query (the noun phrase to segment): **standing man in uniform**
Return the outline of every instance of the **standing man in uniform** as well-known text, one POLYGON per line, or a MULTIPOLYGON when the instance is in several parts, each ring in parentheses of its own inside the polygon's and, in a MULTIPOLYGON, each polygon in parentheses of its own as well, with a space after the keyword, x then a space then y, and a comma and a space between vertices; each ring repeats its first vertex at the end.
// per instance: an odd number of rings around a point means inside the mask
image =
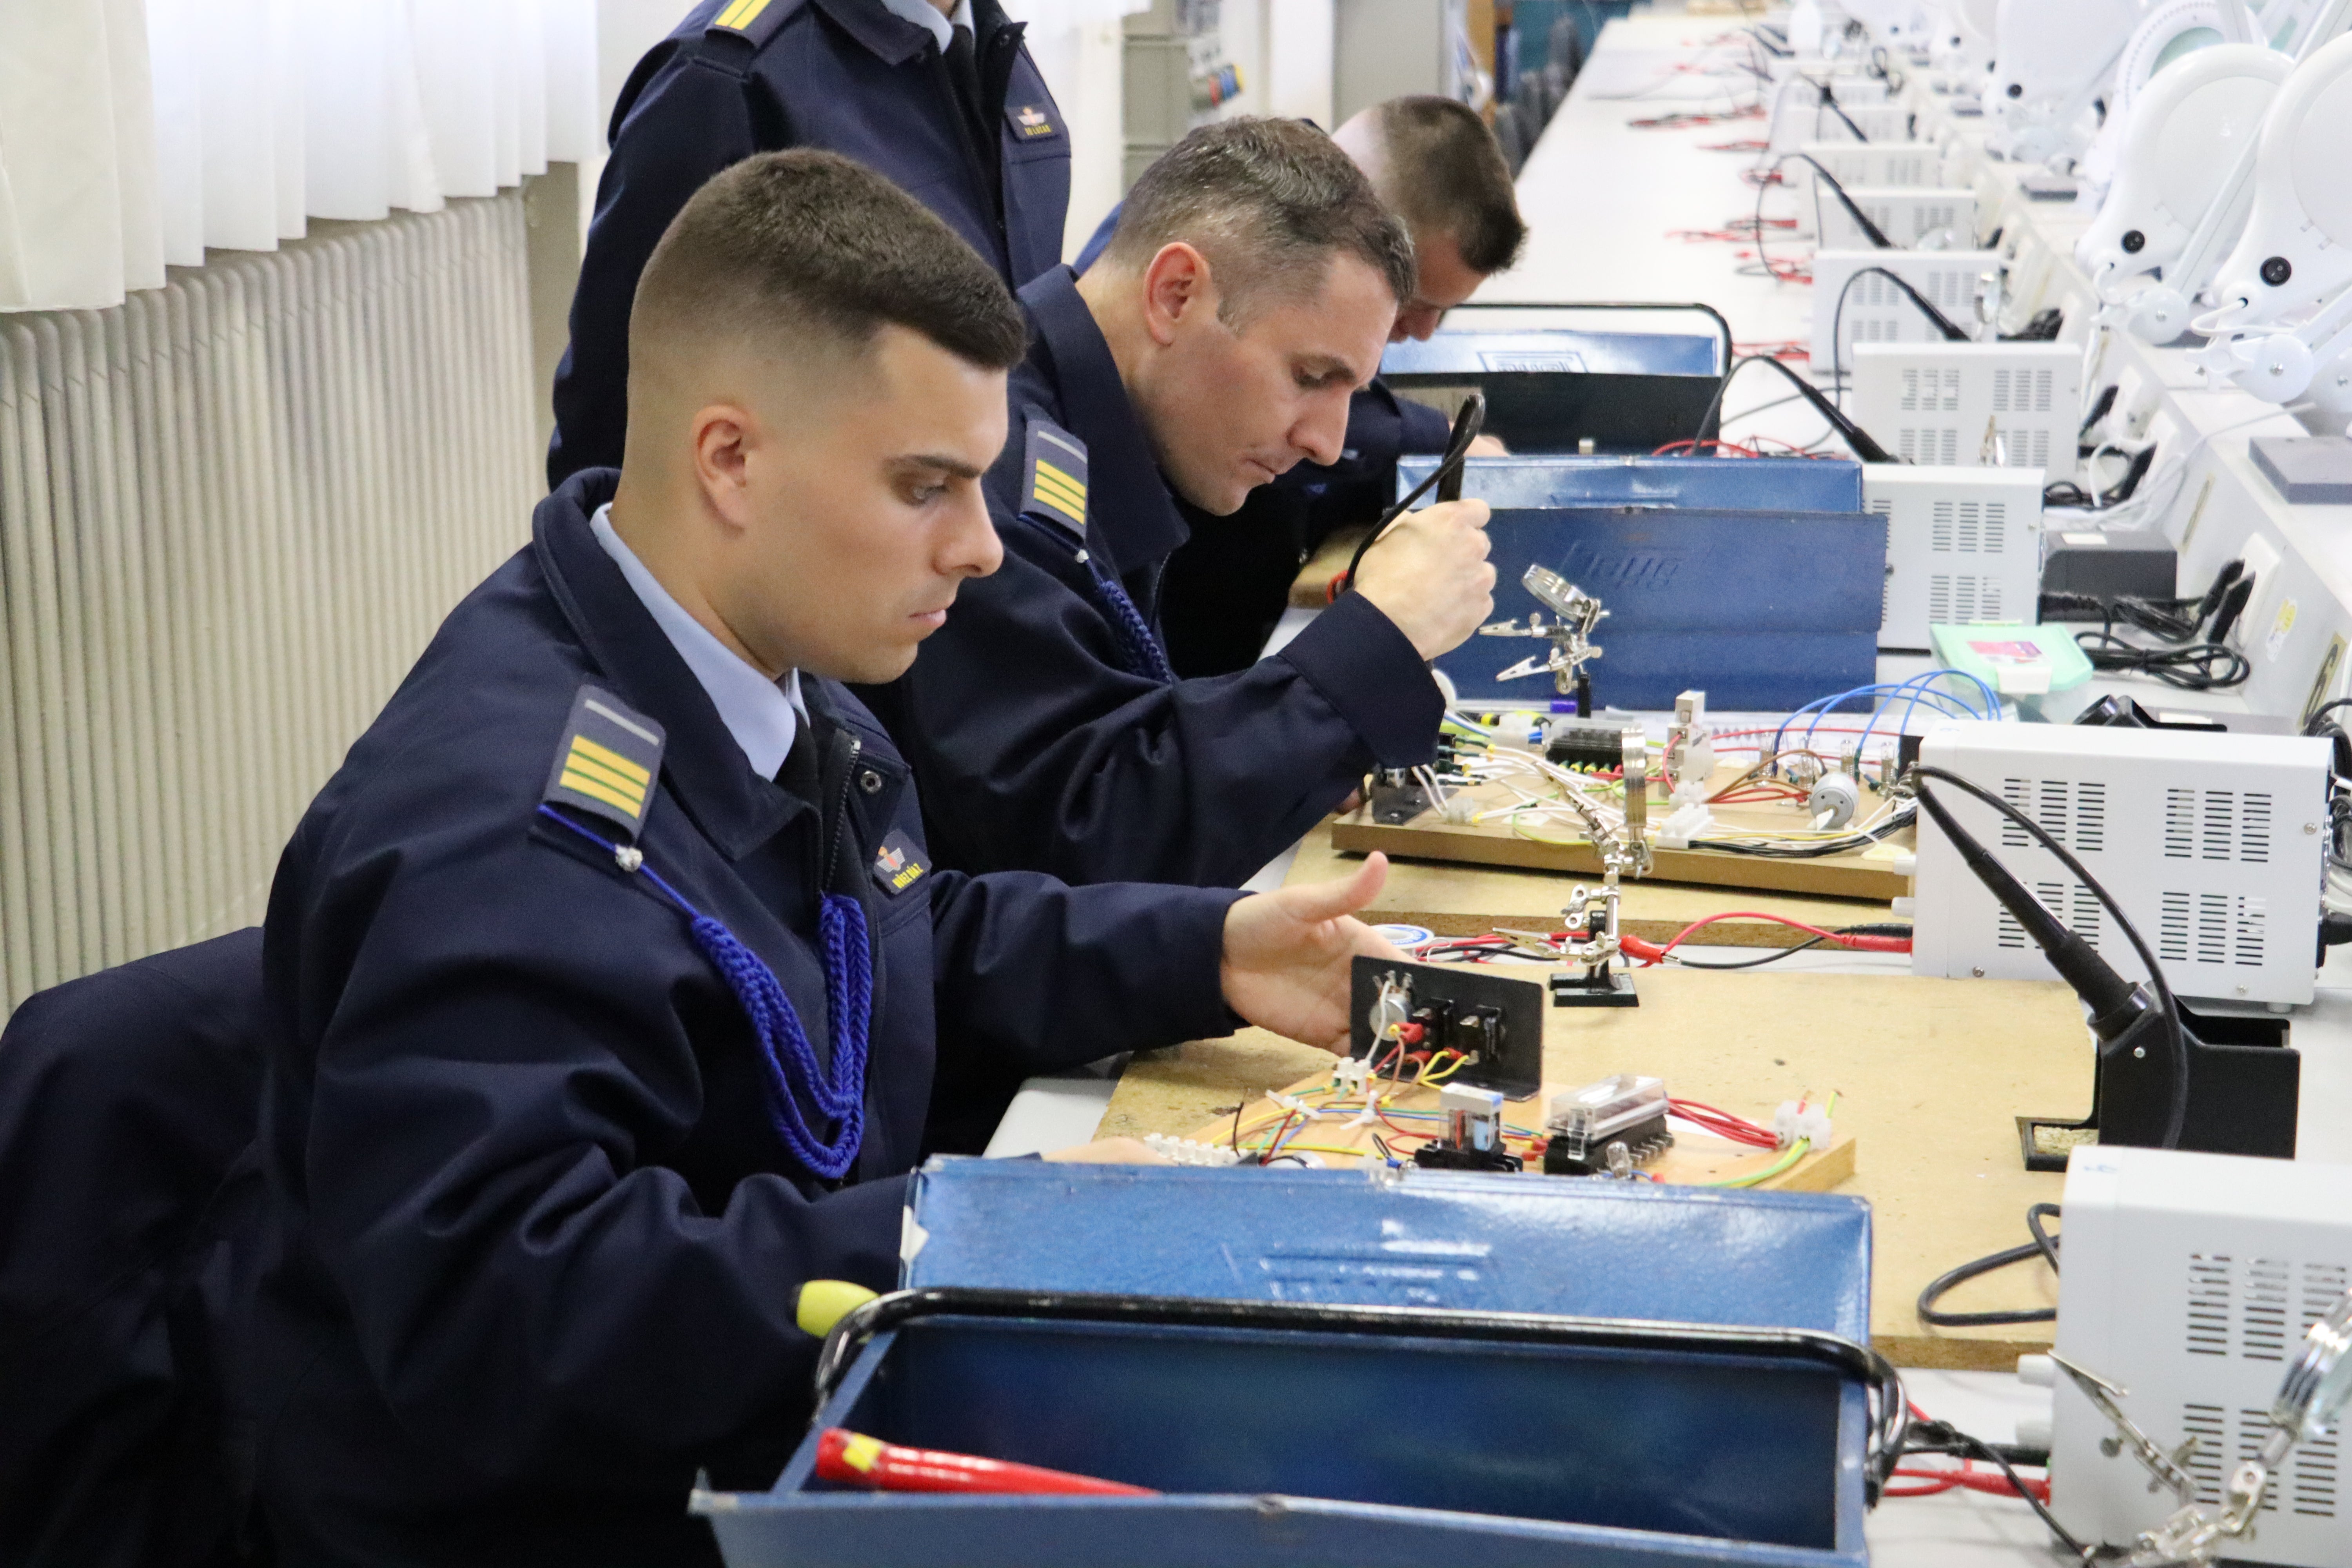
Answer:
POLYGON ((818 1340, 796 1323, 796 1297, 812 1279, 895 1285, 908 1171, 943 1137, 935 1108, 975 1068, 1032 1070, 1256 1024, 1329 1047, 1344 1041, 1350 958, 1395 951, 1351 918, 1383 874, 1267 896, 1125 885, 1075 889, 1033 874, 971 879, 931 866, 908 770, 840 679, 890 679, 1002 556, 978 487, 1005 438, 1005 371, 1024 352, 1023 321, 988 265, 903 192, 837 155, 803 151, 747 160, 691 199, 649 259, 635 303, 627 469, 582 472, 538 508, 531 542, 463 602, 302 820, 281 862, 266 923, 265 1265, 254 1335, 258 1492, 282 1563, 717 1564, 709 1531, 685 1510, 698 1468, 721 1486, 767 1487, 803 1431, 818 1340))
MULTIPOLYGON (((1395 498, 1398 457, 1441 452, 1450 426, 1439 410, 1402 396, 1378 380, 1354 397, 1343 456, 1335 465, 1305 460, 1223 518, 1188 510, 1191 537, 1170 559, 1161 589, 1161 626, 1172 668, 1186 677, 1229 673, 1255 663, 1283 611, 1298 568, 1335 531, 1369 525, 1395 498)), ((1489 128, 1466 105, 1440 96, 1398 98, 1364 110, 1341 124, 1333 139, 1367 174, 1385 205, 1404 218, 1412 237, 1419 282, 1391 330, 1391 342, 1429 339, 1448 310, 1467 300, 1486 278, 1514 264, 1526 237, 1509 171, 1489 128)), ((1502 455, 1501 443, 1484 436, 1472 448, 1475 455, 1502 455)))
POLYGON ((571 315, 571 342, 553 384, 556 428, 547 461, 551 489, 586 467, 620 465, 626 420, 627 331, 633 293, 651 249, 686 201, 712 175, 756 152, 806 146, 838 152, 884 174, 931 209, 1016 289, 1060 260, 1070 182, 1070 144, 1064 121, 1023 42, 1024 24, 1008 21, 998 0, 704 0, 635 67, 619 96, 571 315))
POLYGON ((906 679, 868 696, 922 779, 933 847, 944 863, 969 869, 1031 868, 1079 882, 1130 879, 1231 887, 1248 878, 1352 792, 1367 770, 1432 762, 1444 701, 1425 663, 1466 638, 1492 610, 1484 502, 1462 501, 1413 513, 1366 556, 1357 584, 1278 656, 1228 677, 1177 680, 1155 630, 1161 568, 1187 534, 1178 500, 1219 516, 1301 460, 1338 461, 1354 392, 1370 382, 1399 310, 1415 297, 1416 271, 1406 229, 1331 139, 1301 121, 1243 118, 1197 129, 1143 174, 1128 197, 1115 240, 1083 279, 1057 267, 1020 291, 1034 345, 1012 380, 1012 435, 987 488, 1008 552, 1003 572, 969 589, 952 624, 906 679))

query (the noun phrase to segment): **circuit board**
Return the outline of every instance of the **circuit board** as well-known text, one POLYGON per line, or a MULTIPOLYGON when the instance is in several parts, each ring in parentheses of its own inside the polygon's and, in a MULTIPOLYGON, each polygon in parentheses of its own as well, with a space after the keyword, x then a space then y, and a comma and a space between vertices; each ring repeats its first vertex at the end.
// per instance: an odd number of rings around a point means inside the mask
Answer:
MULTIPOLYGON (((1911 892, 1908 868, 1916 837, 1906 823, 1870 842, 1831 853, 1811 853, 1826 837, 1811 833, 1801 797, 1766 798, 1779 793, 1750 779, 1754 767, 1727 762, 1709 774, 1708 794, 1729 794, 1726 803, 1709 805, 1712 825, 1687 848, 1655 847, 1650 879, 1886 901, 1911 892), (1705 847, 1706 837, 1735 837, 1752 847, 1746 852, 1705 847), (1806 853, 1758 853, 1767 845, 1806 853)), ((1450 813, 1433 798, 1406 822, 1382 822, 1369 805, 1331 820, 1332 846, 1342 853, 1364 854, 1376 850, 1399 858, 1598 876, 1602 868, 1587 832, 1572 814, 1556 806, 1567 787, 1556 778, 1528 771, 1445 789, 1450 813)), ((1675 808, 1653 784, 1647 813, 1654 829, 1675 808)), ((1497 741, 1492 754, 1534 761, 1533 752, 1497 741)), ((1876 795, 1864 793, 1861 822, 1885 808, 1876 795)), ((1610 781, 1595 777, 1591 786, 1606 795, 1610 781)))

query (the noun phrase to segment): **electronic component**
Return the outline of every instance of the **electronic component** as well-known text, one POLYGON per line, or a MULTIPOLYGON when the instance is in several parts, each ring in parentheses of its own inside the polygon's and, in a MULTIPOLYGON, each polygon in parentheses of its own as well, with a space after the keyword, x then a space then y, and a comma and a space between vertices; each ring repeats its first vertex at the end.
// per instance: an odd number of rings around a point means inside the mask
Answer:
POLYGON ((1386 826, 1401 826, 1425 813, 1433 803, 1426 790, 1405 770, 1383 770, 1375 773, 1368 796, 1368 805, 1374 821, 1386 826))
MULTIPOLYGON (((2160 531, 2153 528, 2137 531, 2061 531, 2046 535, 2041 589, 2045 597, 2063 595, 2168 600, 2177 595, 2177 552, 2160 531)), ((2102 614, 2095 608, 2076 608, 2053 604, 2042 616, 2045 621, 2101 621, 2102 614)))
MULTIPOLYGON (((2308 1360, 2309 1331, 2342 1336, 2342 1296, 2352 1280, 2352 1168, 2103 1145, 2079 1149, 2068 1167, 2063 1205, 2064 1241, 2055 1337, 2056 1355, 2116 1391, 2110 1398, 2184 1474, 2189 1496, 2171 1486, 2151 1490, 2148 1472, 2076 1375, 2060 1380, 2052 1402, 2052 1505, 2064 1525, 2087 1542, 2129 1546, 2140 1532, 2159 1530, 2182 1504, 2226 1505, 2234 1465, 2259 1457, 2292 1426, 2301 1447, 2267 1463, 2269 1493, 2252 1534, 2222 1542, 2221 1555, 2237 1562, 2352 1568, 2352 1489, 2342 1468, 2342 1432, 2324 1437, 2326 1371, 2308 1360)), ((2346 1357, 2333 1360, 2339 1388, 2346 1357)))
POLYGON ((1544 745, 1545 759, 1561 767, 1612 772, 1622 763, 1622 726, 1612 722, 1568 718, 1554 719, 1547 731, 1544 745))
POLYGON ((1543 988, 1533 981, 1510 979, 1470 967, 1403 963, 1358 956, 1352 967, 1350 1055, 1391 1071, 1384 1059, 1401 1047, 1407 1058, 1451 1050, 1465 1058, 1447 1083, 1494 1089, 1515 1100, 1539 1092, 1542 1072, 1543 988))
POLYGON ((1610 1150, 1622 1150, 1626 1161, 1634 1166, 1650 1161, 1673 1145, 1665 1088, 1661 1079, 1621 1074, 1554 1097, 1549 1107, 1543 1168, 1548 1174, 1590 1176, 1611 1170, 1610 1150))
POLYGON ((1448 1082, 1440 1090, 1440 1111, 1445 1129, 1442 1136, 1414 1151, 1415 1163, 1431 1168, 1510 1172, 1522 1170, 1523 1161, 1506 1150, 1503 1127, 1504 1096, 1498 1091, 1448 1082))
POLYGON ((1859 788, 1851 774, 1832 770, 1823 774, 1808 794, 1806 810, 1811 818, 1811 828, 1815 831, 1842 827, 1853 820, 1860 801, 1859 788))
POLYGON ((1177 1165, 1217 1168, 1233 1166, 1241 1163, 1243 1156, 1234 1149, 1164 1134, 1147 1134, 1142 1141, 1151 1151, 1177 1165))

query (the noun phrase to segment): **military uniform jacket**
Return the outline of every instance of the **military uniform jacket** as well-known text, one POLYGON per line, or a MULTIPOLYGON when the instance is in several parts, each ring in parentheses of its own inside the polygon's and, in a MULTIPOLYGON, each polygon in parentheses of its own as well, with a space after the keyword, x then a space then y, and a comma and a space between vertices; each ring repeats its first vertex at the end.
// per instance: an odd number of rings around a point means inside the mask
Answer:
POLYGON ((635 286, 657 239, 688 200, 710 176, 756 153, 806 146, 840 153, 887 176, 945 221, 1015 289, 1060 261, 1068 199, 1071 148, 1066 122, 1022 42, 1025 25, 1006 20, 997 0, 974 0, 973 17, 982 93, 999 130, 1001 163, 993 176, 976 161, 941 55, 930 34, 871 0, 701 0, 669 37, 644 57, 620 92, 571 315, 571 342, 553 384, 557 428, 547 460, 551 488, 584 467, 619 465, 625 426, 626 329, 635 286))
MULTIPOLYGON (((1342 457, 1332 466, 1304 462, 1252 491, 1236 513, 1217 519, 1181 506, 1191 536, 1170 558, 1162 585, 1161 625, 1171 662, 1181 676, 1223 674, 1252 665, 1287 604, 1288 592, 1299 566, 1337 529, 1370 523, 1397 498, 1396 469, 1401 456, 1442 453, 1450 437, 1450 421, 1439 409, 1405 398, 1377 378, 1352 396, 1342 457)), ((1080 252, 1074 269, 1082 276, 1108 245, 1121 209, 1115 205, 1080 252)))
POLYGON ((716 1563, 707 1527, 684 1513, 698 1467, 723 1484, 769 1486, 801 1432, 817 1342, 793 1325, 800 1282, 831 1277, 887 1289, 897 1281, 905 1174, 923 1153, 933 1088, 978 1064, 1038 1070, 1232 1028, 1218 979, 1227 893, 1126 887, 1071 889, 1043 877, 905 873, 928 860, 907 770, 870 716, 838 686, 803 677, 809 716, 794 788, 755 775, 702 689, 588 528, 615 476, 595 469, 541 503, 530 542, 462 603, 301 821, 282 859, 265 926, 269 1044, 264 1109, 268 1254, 257 1326, 260 1493, 287 1562, 716 1563), (671 905, 609 855, 538 813, 583 683, 667 731, 636 846, 655 870, 772 967, 822 1052, 834 1036, 814 936, 820 892, 852 893, 864 904, 875 972, 863 1151, 839 1184, 796 1169, 771 1120, 747 1016, 671 905))
POLYGON ((1039 868, 1077 883, 1134 879, 1229 887, 1247 879, 1346 797, 1370 768, 1431 762, 1444 701, 1421 657, 1396 626, 1360 595, 1344 596, 1279 654, 1234 676, 1170 684, 1139 672, 1090 574, 1098 566, 1114 574, 1147 622, 1154 617, 1160 567, 1187 534, 1105 341, 1065 267, 1021 290, 1034 346, 1010 377, 1011 439, 985 483, 1007 553, 998 574, 963 584, 955 611, 899 683, 867 694, 921 778, 931 843, 942 863, 968 869, 1039 868), (1041 428, 1084 445, 1083 541, 1031 504, 1030 435, 1041 428))

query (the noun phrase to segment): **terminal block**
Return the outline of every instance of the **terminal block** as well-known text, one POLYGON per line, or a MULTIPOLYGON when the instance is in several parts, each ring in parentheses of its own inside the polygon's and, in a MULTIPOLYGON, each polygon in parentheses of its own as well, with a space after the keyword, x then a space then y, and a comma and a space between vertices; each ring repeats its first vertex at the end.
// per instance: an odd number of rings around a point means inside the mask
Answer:
POLYGON ((1548 1115, 1544 1168, 1549 1174, 1590 1176, 1644 1164, 1672 1146, 1665 1087, 1661 1079, 1621 1074, 1554 1097, 1548 1115))

